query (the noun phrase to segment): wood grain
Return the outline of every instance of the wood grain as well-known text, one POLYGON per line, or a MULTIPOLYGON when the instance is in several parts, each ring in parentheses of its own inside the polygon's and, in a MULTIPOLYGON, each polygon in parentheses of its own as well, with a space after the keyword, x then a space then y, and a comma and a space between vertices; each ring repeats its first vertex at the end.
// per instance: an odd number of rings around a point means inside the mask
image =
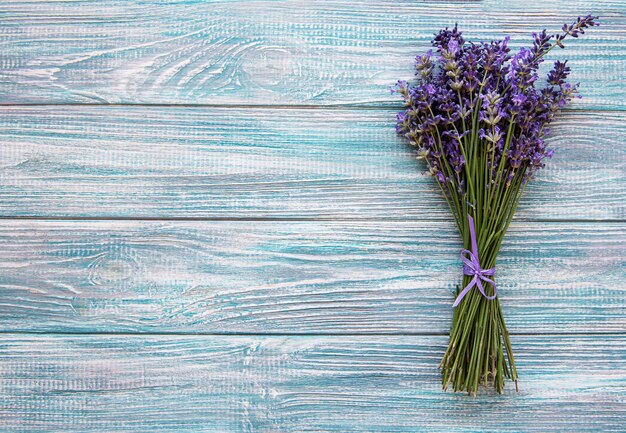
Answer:
POLYGON ((475 399, 465 395, 441 392, 437 367, 447 337, 241 337, 55 336, 10 335, 0 341, 0 389, 4 390, 0 405, 0 429, 13 432, 90 431, 159 432, 163 431, 246 432, 400 432, 443 432, 460 431, 539 432, 554 431, 589 432, 622 432, 626 415, 626 337, 552 337, 522 336, 514 338, 521 377, 521 389, 517 395, 510 385, 501 396, 488 392, 475 399))
MULTIPOLYGON (((0 222, 0 329, 4 331, 98 332, 283 333, 446 333, 450 326, 454 288, 460 283, 461 263, 458 254, 461 246, 451 222, 272 222, 226 221, 204 222, 59 221, 5 221, 0 222)), ((626 274, 626 224, 564 223, 515 223, 507 236, 497 267, 500 297, 511 333, 592 333, 623 332, 626 327, 626 298, 623 291, 626 274)))
POLYGON ((464 2, 397 0, 248 0, 10 1, 0 2, 0 255, 0 430, 15 432, 163 432, 167 431, 246 432, 474 432, 623 432, 626 415, 626 121, 626 5, 622 0, 470 1, 464 2), (497 276, 522 380, 519 395, 509 387, 502 397, 487 391, 476 399, 441 391, 437 366, 447 343, 454 287, 460 280, 459 242, 443 202, 412 153, 393 133, 393 117, 400 104, 387 88, 399 78, 411 78, 414 55, 426 49, 435 30, 457 22, 470 39, 494 39, 511 33, 515 48, 528 43, 531 30, 552 29, 588 11, 601 15, 602 26, 549 58, 568 58, 584 94, 554 127, 555 158, 529 188, 500 255, 497 276))
MULTIPOLYGON (((0 110, 0 212, 1 216, 156 218, 286 218, 450 220, 450 215, 435 185, 413 153, 395 134, 393 110, 243 109, 150 107, 5 107, 0 110)), ((528 189, 517 215, 521 220, 620 220, 626 218, 626 113, 567 112, 555 126, 549 144, 557 150, 555 156, 528 189)))
POLYGON ((572 81, 580 81, 586 98, 574 104, 579 108, 624 108, 626 99, 624 80, 626 73, 626 4, 620 0, 552 0, 537 2, 491 0, 470 2, 397 0, 239 1, 128 1, 104 0, 100 1, 3 1, 0 10, 2 53, 0 57, 0 94, 2 103, 120 103, 328 105, 347 104, 376 104, 398 100, 389 94, 388 87, 399 79, 412 77, 413 57, 429 47, 433 32, 457 22, 471 40, 491 40, 509 34, 513 36, 513 46, 530 45, 530 33, 545 28, 558 32, 562 24, 591 11, 601 16, 602 26, 568 45, 567 50, 551 53, 548 60, 568 57, 573 70, 572 81))

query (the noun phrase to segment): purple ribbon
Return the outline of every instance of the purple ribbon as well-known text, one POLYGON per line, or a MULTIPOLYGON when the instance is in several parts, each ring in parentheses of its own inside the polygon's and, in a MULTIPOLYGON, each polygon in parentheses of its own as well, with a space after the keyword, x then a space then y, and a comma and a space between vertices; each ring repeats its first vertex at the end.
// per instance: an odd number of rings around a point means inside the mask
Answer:
POLYGON ((454 302, 453 307, 457 307, 466 294, 476 285, 480 292, 486 299, 491 300, 495 299, 497 294, 497 285, 493 280, 486 277, 495 275, 495 268, 487 269, 482 269, 479 261, 477 244, 475 230, 474 221, 471 215, 468 216, 472 251, 465 249, 461 250, 461 259, 464 263, 463 274, 474 277, 458 296, 454 302), (494 290, 493 296, 487 296, 484 289, 483 281, 492 285, 494 290))

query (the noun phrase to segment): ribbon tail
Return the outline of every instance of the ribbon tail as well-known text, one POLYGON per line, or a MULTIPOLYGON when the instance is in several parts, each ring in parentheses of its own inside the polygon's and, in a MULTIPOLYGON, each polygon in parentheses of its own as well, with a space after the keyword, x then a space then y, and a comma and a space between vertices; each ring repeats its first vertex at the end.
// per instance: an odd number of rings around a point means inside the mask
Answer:
POLYGON ((475 276, 472 280, 463 290, 458 296, 455 301, 452 308, 456 308, 469 291, 470 291, 477 282, 477 278, 475 276))
POLYGON ((494 294, 491 296, 487 296, 484 290, 484 288, 482 288, 482 284, 480 284, 480 288, 481 292, 486 299, 489 300, 493 300, 496 298, 497 294, 497 286, 495 282, 495 281, 483 276, 481 279, 487 283, 491 284, 494 290, 494 294))
POLYGON ((473 255, 477 258, 475 259, 478 260, 478 250, 476 237, 474 220, 472 216, 468 214, 468 221, 470 233, 471 246, 473 255))

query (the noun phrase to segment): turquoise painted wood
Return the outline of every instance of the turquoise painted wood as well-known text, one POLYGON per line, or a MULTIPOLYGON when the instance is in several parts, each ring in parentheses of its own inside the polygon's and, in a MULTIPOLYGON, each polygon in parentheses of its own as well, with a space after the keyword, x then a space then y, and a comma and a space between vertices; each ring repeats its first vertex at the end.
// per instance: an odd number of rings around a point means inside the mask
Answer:
MULTIPOLYGON (((0 134, 3 138, 3 155, 0 167, 0 216, 155 218, 291 218, 427 220, 451 218, 436 186, 410 148, 397 137, 393 128, 394 110, 255 109, 156 107, 0 107, 0 134)), ((549 145, 556 149, 555 157, 529 188, 517 216, 524 220, 618 220, 626 217, 626 114, 619 112, 569 112, 554 126, 549 145)))
POLYGON ((626 424, 626 130, 625 113, 626 5, 622 0, 471 1, 353 0, 244 0, 7 1, 0 5, 0 431, 15 432, 479 432, 624 432, 626 424), (454 288, 460 277, 459 242, 442 200, 410 150, 394 135, 393 116, 399 105, 387 88, 399 78, 410 78, 414 54, 425 49, 434 30, 457 21, 470 38, 497 38, 510 33, 517 48, 540 28, 557 29, 562 22, 593 10, 604 24, 553 57, 568 57, 585 96, 560 118, 550 142, 557 154, 528 190, 503 247, 497 273, 521 377, 519 394, 509 386, 503 396, 485 390, 476 398, 441 391, 437 366, 445 348, 454 288))
POLYGON ((476 398, 441 392, 436 366, 445 349, 446 337, 410 336, 272 337, 250 336, 111 336, 13 335, 0 340, 0 386, 4 398, 0 400, 0 429, 15 432, 61 431, 66 432, 101 431, 149 432, 183 431, 224 432, 393 432, 422 431, 448 433, 452 431, 544 432, 548 431, 623 432, 625 415, 626 375, 626 337, 606 336, 601 339, 582 336, 527 336, 515 338, 522 382, 519 394, 509 387, 502 396, 487 391, 476 398))
MULTIPOLYGON (((213 221, 209 222, 35 221, 0 221, 0 329, 24 332, 131 332, 307 334, 446 333, 450 325, 454 288, 460 281, 459 238, 451 222, 339 222, 213 221)), ((498 261, 498 279, 501 290, 500 297, 511 333, 616 333, 626 329, 626 298, 623 291, 626 278, 626 223, 615 224, 562 222, 513 224, 498 261)))
POLYGON ((624 109, 626 99, 626 4, 621 0, 552 0, 536 2, 501 0, 469 1, 364 0, 268 1, 225 0, 129 1, 73 1, 27 2, 4 0, 0 6, 2 57, 0 65, 0 94, 4 103, 66 103, 271 104, 301 105, 375 104, 398 100, 389 94, 388 87, 400 78, 410 78, 414 56, 428 47, 434 31, 457 22, 471 39, 495 39, 511 33, 514 46, 530 45, 530 33, 545 28, 555 31, 574 17, 591 12, 601 15, 603 25, 550 58, 567 55, 573 69, 573 79, 581 81, 586 97, 574 106, 581 108, 624 109))

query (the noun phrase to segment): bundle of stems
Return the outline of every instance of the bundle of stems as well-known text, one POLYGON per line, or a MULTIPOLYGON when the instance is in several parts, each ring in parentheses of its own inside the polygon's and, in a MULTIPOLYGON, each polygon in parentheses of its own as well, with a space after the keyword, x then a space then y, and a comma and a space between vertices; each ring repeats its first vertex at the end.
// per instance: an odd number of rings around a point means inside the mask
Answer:
POLYGON ((397 115, 397 131, 417 148, 418 158, 425 160, 430 173, 436 180, 450 209, 463 240, 462 258, 465 264, 462 290, 458 290, 448 348, 441 362, 443 388, 476 394, 479 387, 492 381, 497 392, 502 392, 507 377, 517 384, 518 377, 510 340, 499 301, 494 277, 497 254, 528 182, 544 164, 544 159, 552 156, 552 151, 545 147, 546 127, 577 91, 577 87, 566 82, 571 69, 564 62, 556 61, 543 88, 536 86, 539 66, 545 55, 557 46, 564 48, 563 41, 568 36, 577 37, 588 28, 598 25, 596 16, 588 15, 563 26, 561 34, 551 35, 544 31, 533 35, 533 46, 529 49, 522 48, 514 57, 509 55, 508 38, 488 43, 466 43, 457 27, 441 30, 432 41, 437 53, 430 51, 416 58, 417 83, 399 81, 393 90, 403 95, 406 108, 397 115))
MULTIPOLYGON (((479 384, 487 385, 492 380, 498 393, 503 390, 505 377, 514 381, 517 389, 518 377, 509 335, 498 297, 492 300, 484 296, 477 290, 473 290, 468 293, 454 310, 449 346, 441 362, 443 388, 447 389, 451 384, 455 391, 465 391, 476 394, 479 384)), ((509 186, 489 195, 483 180, 489 178, 483 167, 488 167, 489 154, 479 142, 469 143, 468 153, 476 149, 480 163, 475 165, 476 172, 466 178, 469 190, 477 192, 474 202, 479 205, 470 208, 466 202, 448 200, 452 213, 460 216, 469 214, 473 217, 480 263, 483 269, 495 268, 498 252, 524 190, 524 169, 515 175, 513 180, 509 186)), ((468 250, 472 249, 469 222, 466 218, 458 217, 456 221, 464 244, 464 248, 468 250)), ((464 274, 462 287, 466 287, 471 283, 473 276, 464 274)), ((496 294, 493 286, 486 284, 485 288, 486 294, 490 297, 496 294)), ((458 297, 461 290, 457 290, 458 297)))
MULTIPOLYGON (((498 297, 491 300, 475 290, 469 292, 454 310, 449 346, 440 364, 444 391, 451 385, 455 391, 466 391, 475 395, 480 384, 487 385, 490 380, 499 393, 503 390, 505 377, 514 381, 518 390, 518 377, 509 335, 498 297)), ((461 235, 465 250, 472 249, 469 221, 464 215, 472 215, 480 264, 483 269, 495 268, 498 252, 527 184, 526 171, 524 167, 515 172, 510 182, 501 182, 507 158, 501 158, 497 166, 493 159, 492 150, 479 139, 479 135, 468 133, 469 139, 462 142, 460 147, 468 160, 476 163, 466 163, 464 172, 469 201, 456 193, 447 194, 444 185, 440 184, 461 235)), ((516 125, 514 114, 509 122, 509 130, 504 140, 504 155, 508 152, 516 125)), ((474 116, 469 132, 479 130, 478 116, 474 116)), ((473 279, 473 275, 464 275, 462 287, 467 287, 473 279)), ((489 297, 496 295, 494 287, 487 284, 485 291, 489 297)))

